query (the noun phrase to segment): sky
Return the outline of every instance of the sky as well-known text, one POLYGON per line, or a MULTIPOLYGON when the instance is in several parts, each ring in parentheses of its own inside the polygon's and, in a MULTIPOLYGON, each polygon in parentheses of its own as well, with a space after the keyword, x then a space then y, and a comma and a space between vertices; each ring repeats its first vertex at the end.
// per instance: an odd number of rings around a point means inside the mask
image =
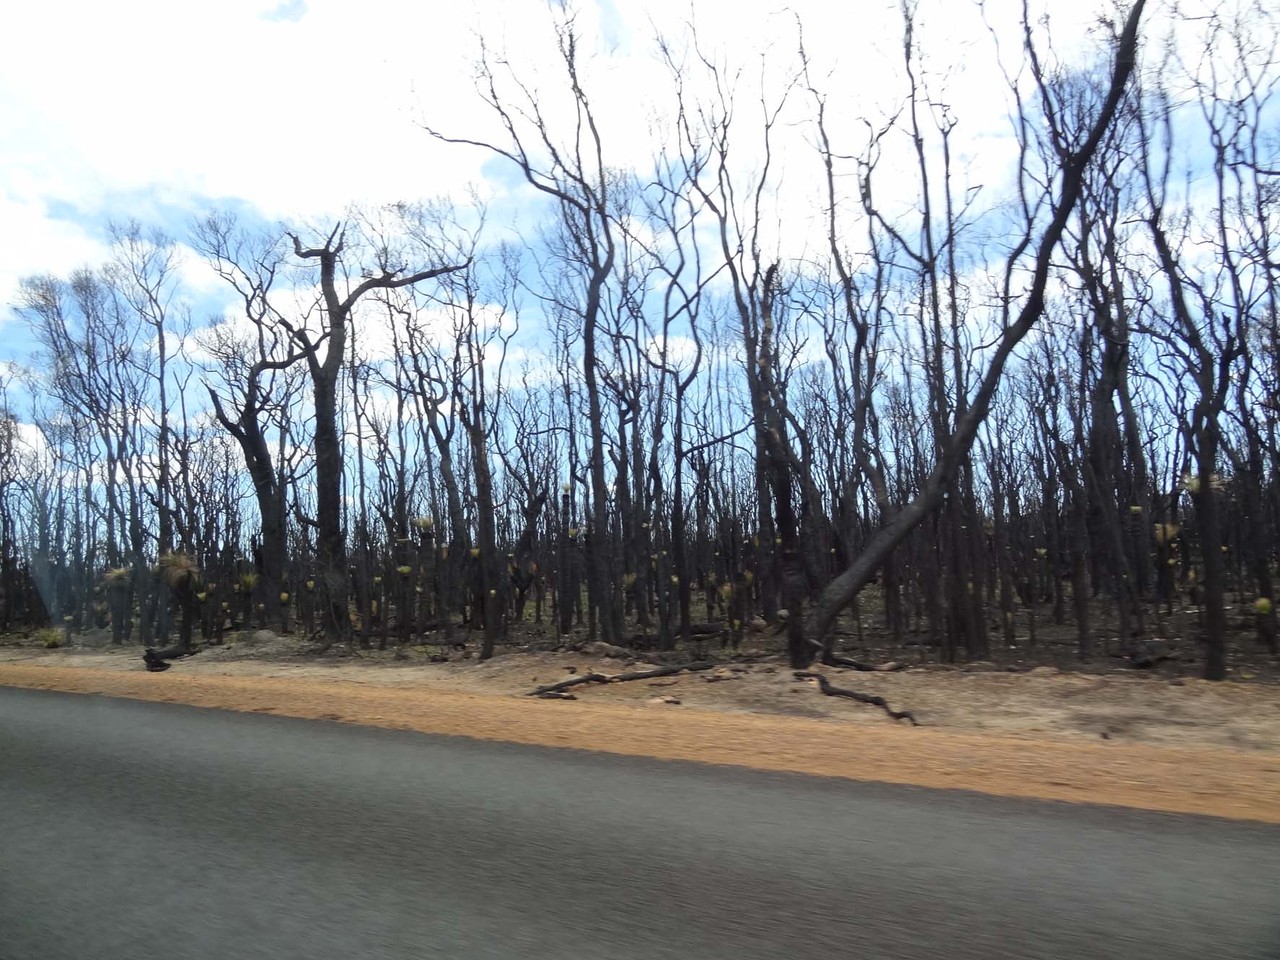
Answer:
MULTIPOLYGON (((0 222, 5 226, 0 271, 0 361, 20 350, 21 336, 12 309, 20 277, 38 273, 62 274, 106 258, 108 221, 133 219, 181 238, 191 220, 215 209, 235 210, 246 222, 328 224, 350 207, 441 196, 463 197, 470 188, 515 214, 534 199, 509 168, 479 150, 439 143, 425 133, 423 124, 460 137, 492 136, 492 117, 477 103, 472 80, 481 36, 538 89, 560 90, 547 7, 541 0, 361 0, 228 0, 206 5, 176 0, 50 0, 9 6, 0 47, 0 222)), ((583 0, 579 19, 592 45, 588 79, 614 163, 645 164, 660 133, 667 89, 653 37, 693 21, 707 46, 754 78, 766 49, 775 63, 793 62, 798 19, 817 74, 838 104, 837 121, 853 132, 861 118, 883 116, 900 101, 901 26, 896 0, 835 4, 820 0, 738 0, 730 17, 705 0, 583 0)), ((970 184, 998 177, 995 143, 1009 133, 998 65, 978 4, 965 0, 921 0, 920 31, 936 51, 935 82, 964 122, 961 154, 970 184)), ((1058 39, 1065 49, 1078 42, 1097 5, 1050 0, 1058 39)), ((1018 22, 1014 0, 988 0, 986 19, 1009 39, 1018 22)), ((214 297, 218 282, 192 253, 184 268, 190 289, 214 297)), ((812 158, 800 133, 790 156, 795 183, 812 186, 812 158)))

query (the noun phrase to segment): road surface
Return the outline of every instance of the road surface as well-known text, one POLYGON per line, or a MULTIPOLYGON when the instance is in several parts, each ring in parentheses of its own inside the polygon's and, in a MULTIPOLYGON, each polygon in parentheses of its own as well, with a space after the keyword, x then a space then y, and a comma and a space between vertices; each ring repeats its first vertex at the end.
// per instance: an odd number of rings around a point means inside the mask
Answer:
POLYGON ((1280 827, 608 756, 125 700, 0 688, 0 959, 5 960, 379 960, 383 958, 647 960, 1064 958, 1068 960, 1280 959, 1280 827))

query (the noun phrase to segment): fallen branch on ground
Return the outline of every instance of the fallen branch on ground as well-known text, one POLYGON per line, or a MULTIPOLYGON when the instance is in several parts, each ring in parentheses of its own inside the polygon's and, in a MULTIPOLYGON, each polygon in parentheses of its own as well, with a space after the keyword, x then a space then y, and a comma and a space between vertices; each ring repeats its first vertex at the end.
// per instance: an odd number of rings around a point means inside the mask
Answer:
POLYGON ((1129 659, 1129 666, 1134 669, 1151 669, 1166 661, 1176 661, 1180 659, 1178 654, 1176 653, 1166 653, 1139 655, 1135 655, 1129 659))
POLYGON ((529 696, 542 697, 543 694, 557 692, 576 685, 592 682, 605 683, 618 683, 669 676, 683 672, 694 672, 716 668, 720 663, 706 661, 660 667, 651 670, 637 671, 614 675, 595 673, 589 673, 577 676, 555 683, 542 686, 530 692, 529 696))
POLYGON ((538 697, 557 692, 581 684, 591 682, 609 682, 609 677, 603 674, 593 673, 587 673, 574 676, 562 681, 542 686, 532 691, 527 695, 538 697))
POLYGON ((185 649, 181 647, 174 647, 158 651, 152 648, 145 648, 143 658, 147 672, 161 672, 169 669, 172 665, 169 661, 191 656, 201 651, 197 648, 185 649))
POLYGON ((825 695, 842 697, 855 700, 862 703, 880 707, 894 720, 908 719, 914 727, 920 725, 910 711, 894 711, 882 697, 862 693, 833 686, 822 673, 803 671, 798 671, 793 674, 798 679, 813 679, 817 681, 821 692, 825 695))
POLYGON ((906 669, 907 663, 892 661, 882 664, 869 664, 836 654, 832 655, 824 659, 824 663, 829 666, 843 666, 862 672, 891 672, 906 669))
POLYGON ((152 654, 156 657, 163 660, 173 660, 193 656, 202 651, 198 647, 184 648, 180 646, 175 646, 166 649, 156 650, 152 648, 146 648, 145 653, 152 654))

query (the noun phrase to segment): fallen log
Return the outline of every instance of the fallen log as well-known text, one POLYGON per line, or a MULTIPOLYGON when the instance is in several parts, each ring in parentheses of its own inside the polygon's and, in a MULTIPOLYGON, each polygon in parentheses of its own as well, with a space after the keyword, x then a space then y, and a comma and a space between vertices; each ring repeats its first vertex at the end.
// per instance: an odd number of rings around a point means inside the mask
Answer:
POLYGON ((527 695, 538 697, 557 692, 578 685, 590 682, 608 682, 610 678, 606 675, 595 673, 587 673, 574 676, 562 681, 542 686, 532 691, 527 695))
POLYGON ((1169 661, 1177 661, 1180 657, 1176 654, 1161 653, 1152 655, 1140 655, 1130 658, 1129 665, 1132 669, 1152 669, 1162 663, 1169 661))
POLYGON ((543 694, 557 692, 580 684, 593 682, 602 683, 617 683, 671 676, 685 671, 696 672, 715 668, 721 664, 715 662, 700 661, 691 663, 670 665, 642 671, 635 671, 613 675, 590 673, 577 676, 555 683, 542 686, 530 692, 529 696, 541 697, 543 694))
POLYGON ((193 656, 200 652, 200 648, 196 647, 185 648, 181 646, 176 646, 165 649, 157 650, 147 647, 144 654, 150 654, 159 659, 168 661, 193 656))
POLYGON ((143 658, 147 672, 162 672, 169 669, 172 665, 170 661, 192 656, 199 652, 199 648, 184 648, 180 646, 157 651, 152 648, 145 648, 143 658))
POLYGON ((894 711, 882 697, 836 687, 821 673, 802 671, 798 671, 793 674, 798 679, 813 679, 817 681, 820 689, 824 695, 841 697, 851 699, 862 703, 879 707, 885 711, 894 721, 905 719, 909 720, 913 726, 920 726, 918 722, 910 711, 894 711))
POLYGON ((861 672, 892 672, 906 668, 907 664, 903 662, 892 661, 882 664, 870 664, 840 655, 832 654, 824 659, 824 664, 830 666, 843 666, 861 672))

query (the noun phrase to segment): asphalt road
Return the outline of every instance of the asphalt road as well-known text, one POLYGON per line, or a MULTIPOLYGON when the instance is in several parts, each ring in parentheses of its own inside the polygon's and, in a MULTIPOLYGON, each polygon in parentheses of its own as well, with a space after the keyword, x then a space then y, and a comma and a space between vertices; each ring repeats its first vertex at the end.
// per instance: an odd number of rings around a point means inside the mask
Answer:
POLYGON ((967 958, 1151 959, 1280 958, 1280 828, 1112 809, 1033 802, 510 745, 169 705, 0 688, 0 957, 4 960, 188 960, 450 958, 617 960, 967 958))

